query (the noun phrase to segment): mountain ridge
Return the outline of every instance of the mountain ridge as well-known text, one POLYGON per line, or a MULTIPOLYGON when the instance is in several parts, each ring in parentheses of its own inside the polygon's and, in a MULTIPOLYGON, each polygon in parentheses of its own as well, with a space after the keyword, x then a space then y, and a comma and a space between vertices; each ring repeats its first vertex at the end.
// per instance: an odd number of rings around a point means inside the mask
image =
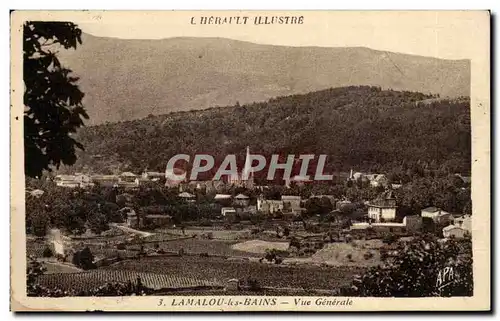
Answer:
POLYGON ((415 54, 388 50, 376 49, 365 46, 322 46, 308 45, 300 46, 277 44, 259 43, 245 40, 223 37, 212 37, 214 36, 206 37, 182 36, 159 38, 153 38, 149 39, 145 38, 124 38, 94 35, 90 33, 83 33, 84 37, 114 40, 127 41, 160 41, 183 40, 191 40, 195 41, 210 40, 221 40, 230 42, 250 44, 251 45, 255 45, 273 47, 298 48, 309 48, 316 49, 314 48, 331 49, 344 49, 348 48, 353 49, 363 49, 375 52, 385 52, 409 56, 448 61, 469 62, 470 59, 461 58, 459 59, 439 58, 439 57, 415 54))
POLYGON ((172 112, 258 102, 277 97, 351 85, 372 85, 387 89, 415 91, 436 94, 447 97, 470 96, 470 60, 450 60, 382 51, 365 47, 296 47, 276 45, 263 45, 245 41, 225 38, 205 38, 181 37, 149 40, 145 39, 136 40, 101 37, 84 34, 82 45, 75 50, 60 52, 61 62, 73 71, 80 79, 79 84, 85 95, 84 104, 90 117, 89 125, 135 119, 172 112))

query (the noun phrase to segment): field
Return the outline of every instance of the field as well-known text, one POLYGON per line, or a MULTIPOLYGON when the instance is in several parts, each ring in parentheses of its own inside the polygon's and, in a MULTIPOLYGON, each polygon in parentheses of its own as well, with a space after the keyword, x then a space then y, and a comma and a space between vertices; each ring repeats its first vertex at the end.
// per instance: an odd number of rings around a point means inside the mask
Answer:
POLYGON ((322 263, 335 266, 364 266, 368 267, 372 266, 376 266, 382 263, 379 250, 383 245, 382 240, 356 240, 350 243, 334 243, 326 244, 323 248, 319 250, 310 257, 304 258, 290 258, 284 261, 289 262, 306 263, 321 264, 322 263))
POLYGON ((145 258, 138 260, 123 261, 104 268, 106 269, 121 270, 129 270, 141 272, 162 273, 174 276, 184 276, 197 279, 216 280, 222 282, 235 278, 244 280, 248 278, 256 279, 261 286, 292 288, 319 289, 333 289, 349 285, 354 275, 362 273, 365 269, 354 267, 337 267, 306 265, 287 266, 254 262, 242 260, 229 260, 217 257, 182 256, 184 257, 152 258, 145 258))
POLYGON ((49 274, 42 275, 38 278, 40 285, 50 288, 58 288, 64 290, 70 290, 85 291, 94 289, 108 282, 121 282, 126 283, 129 281, 135 283, 139 277, 143 285, 153 290, 166 289, 193 288, 198 287, 223 287, 219 283, 202 279, 152 273, 138 273, 134 271, 102 270, 95 270, 90 272, 49 274))
MULTIPOLYGON (((219 256, 228 256, 259 257, 263 256, 261 254, 242 251, 232 248, 232 245, 236 243, 236 241, 215 240, 202 239, 198 239, 190 238, 192 239, 174 240, 161 242, 157 243, 162 250, 169 252, 178 252, 182 248, 185 253, 194 254, 198 254, 207 253, 208 255, 219 256)), ((154 244, 147 244, 144 248, 153 247, 154 244)))
POLYGON ((226 230, 221 227, 218 229, 215 227, 188 227, 183 232, 179 229, 162 229, 156 230, 160 232, 173 235, 182 236, 200 236, 204 234, 210 233, 214 239, 227 240, 237 240, 249 238, 251 235, 251 229, 247 228, 240 230, 226 230))
POLYGON ((44 262, 44 265, 46 269, 45 274, 71 273, 80 272, 83 271, 74 266, 68 264, 64 264, 57 262, 44 262))
POLYGON ((285 251, 289 248, 289 242, 272 242, 257 240, 248 241, 232 245, 232 248, 235 250, 243 251, 263 255, 267 249, 275 249, 285 251))
MULTIPOLYGON (((230 236, 235 231, 221 231, 219 237, 226 239, 210 239, 202 238, 203 232, 194 237, 175 235, 178 239, 173 239, 171 234, 155 234, 147 237, 146 243, 129 245, 123 250, 118 250, 115 242, 104 242, 102 238, 96 239, 91 242, 80 244, 88 246, 96 258, 117 256, 125 257, 136 255, 142 245, 147 252, 158 247, 166 252, 178 252, 182 249, 185 255, 177 256, 144 257, 117 262, 109 266, 101 267, 92 274, 77 273, 72 269, 57 263, 50 266, 49 276, 42 277, 46 284, 57 284, 58 275, 68 275, 61 278, 60 282, 74 286, 79 282, 90 288, 100 282, 119 281, 140 273, 153 273, 167 276, 176 280, 173 284, 191 284, 202 286, 200 279, 224 285, 230 279, 239 279, 243 281, 250 279, 256 280, 260 286, 302 291, 315 290, 333 290, 350 285, 355 275, 363 273, 367 268, 380 262, 379 248, 381 244, 375 240, 371 241, 355 241, 349 244, 343 243, 326 244, 324 248, 315 253, 312 257, 288 258, 281 265, 265 262, 257 262, 263 256, 267 248, 288 249, 288 242, 274 242, 259 240, 238 241, 230 236), (374 253, 370 258, 364 258, 367 252, 374 253), (75 276, 74 281, 69 276, 75 276)), ((46 241, 31 241, 27 244, 29 254, 41 257, 46 241)), ((171 282, 162 279, 164 284, 171 282)))

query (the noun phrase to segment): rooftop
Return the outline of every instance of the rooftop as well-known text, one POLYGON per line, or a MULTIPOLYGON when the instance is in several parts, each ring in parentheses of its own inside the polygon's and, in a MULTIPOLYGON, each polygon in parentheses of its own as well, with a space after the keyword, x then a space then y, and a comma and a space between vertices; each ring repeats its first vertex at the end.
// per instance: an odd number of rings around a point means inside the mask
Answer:
POLYGON ((449 213, 439 208, 432 206, 433 207, 428 207, 424 209, 422 209, 422 212, 434 213, 438 213, 438 215, 445 215, 449 214, 449 213))
POLYGON ((192 194, 187 192, 183 192, 178 195, 178 196, 182 198, 193 198, 196 196, 192 194))
POLYGON ((232 196, 228 194, 216 194, 214 198, 215 199, 228 199, 232 198, 232 196))
POLYGON ((449 231, 455 229, 459 229, 463 230, 465 229, 461 227, 456 225, 450 225, 445 227, 444 226, 443 231, 449 231))
POLYGON ((119 176, 131 177, 135 177, 136 175, 130 172, 124 172, 119 176))
POLYGON ((301 197, 300 196, 292 195, 282 195, 281 199, 284 200, 301 200, 301 197))
POLYGON ((169 215, 154 214, 150 214, 145 216, 147 217, 145 218, 155 218, 166 219, 170 219, 173 218, 169 215))

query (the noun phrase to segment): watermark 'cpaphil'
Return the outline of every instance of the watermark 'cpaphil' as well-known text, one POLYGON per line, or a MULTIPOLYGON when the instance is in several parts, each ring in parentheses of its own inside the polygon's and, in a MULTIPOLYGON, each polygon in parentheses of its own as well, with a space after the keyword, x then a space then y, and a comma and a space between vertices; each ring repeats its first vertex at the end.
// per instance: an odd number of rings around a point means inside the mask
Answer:
POLYGON ((285 160, 280 160, 281 155, 275 154, 271 155, 269 160, 264 155, 256 154, 249 154, 248 149, 243 168, 240 170, 237 163, 237 158, 235 154, 228 154, 218 166, 213 156, 208 154, 197 154, 192 157, 187 154, 177 154, 170 158, 167 164, 166 171, 166 175, 167 179, 179 181, 188 180, 194 181, 198 179, 199 174, 204 173, 211 172, 216 168, 215 174, 210 177, 214 180, 220 180, 223 176, 232 177, 240 176, 242 180, 247 180, 257 173, 263 171, 267 171, 267 180, 274 180, 278 171, 283 171, 282 178, 286 180, 290 179, 296 164, 300 161, 300 171, 297 175, 304 180, 326 181, 334 179, 332 174, 325 174, 325 170, 327 155, 323 154, 317 156, 313 154, 302 154, 297 156, 293 154, 287 155, 285 160), (181 167, 190 167, 191 169, 189 176, 185 171, 180 172, 175 170, 181 167), (312 160, 317 160, 312 166, 314 175, 309 175, 312 160))

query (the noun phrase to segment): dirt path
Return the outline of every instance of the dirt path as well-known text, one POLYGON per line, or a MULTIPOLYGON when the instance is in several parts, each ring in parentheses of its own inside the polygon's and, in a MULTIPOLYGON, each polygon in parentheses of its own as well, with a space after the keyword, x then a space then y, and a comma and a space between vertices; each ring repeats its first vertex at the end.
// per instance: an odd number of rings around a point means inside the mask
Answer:
POLYGON ((155 234, 153 233, 138 230, 122 225, 115 223, 110 223, 109 225, 117 228, 127 233, 131 233, 140 235, 142 237, 147 237, 155 234))
POLYGON ((46 274, 59 273, 71 273, 82 272, 83 270, 76 267, 67 263, 56 262, 52 261, 44 261, 44 264, 47 269, 46 274))

